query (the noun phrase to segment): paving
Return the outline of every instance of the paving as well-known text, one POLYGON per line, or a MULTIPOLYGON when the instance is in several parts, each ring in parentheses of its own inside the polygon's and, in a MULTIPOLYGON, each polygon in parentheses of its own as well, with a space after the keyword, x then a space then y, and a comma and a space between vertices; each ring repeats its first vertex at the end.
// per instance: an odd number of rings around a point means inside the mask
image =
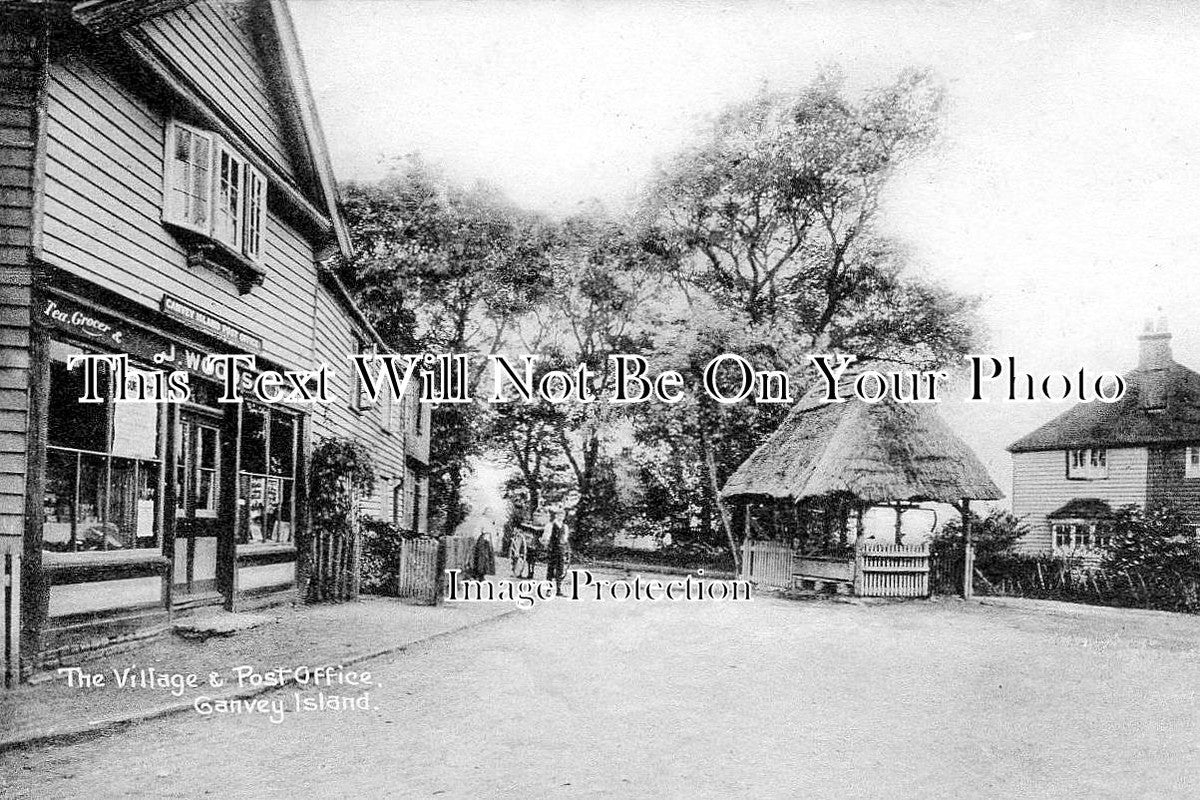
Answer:
POLYGON ((366 597, 351 603, 278 607, 246 615, 207 611, 177 622, 179 632, 158 638, 138 648, 82 664, 74 675, 62 670, 39 674, 33 684, 0 693, 0 751, 34 740, 70 738, 133 721, 189 710, 197 687, 217 681, 223 685, 210 694, 230 697, 259 695, 266 687, 237 680, 240 673, 288 667, 348 664, 468 627, 513 610, 507 606, 485 604, 428 606, 410 604, 394 599, 366 597), (179 676, 195 676, 196 687, 179 686, 179 676), (103 685, 91 676, 102 675, 103 685))
POLYGON ((65 744, 35 746, 0 754, 0 795, 7 797, 299 798, 648 797, 1114 798, 1191 796, 1200 776, 1200 618, 1054 604, 925 601, 857 604, 756 596, 752 602, 549 602, 358 665, 371 671, 369 686, 289 689, 261 696, 278 707, 175 715, 65 744))

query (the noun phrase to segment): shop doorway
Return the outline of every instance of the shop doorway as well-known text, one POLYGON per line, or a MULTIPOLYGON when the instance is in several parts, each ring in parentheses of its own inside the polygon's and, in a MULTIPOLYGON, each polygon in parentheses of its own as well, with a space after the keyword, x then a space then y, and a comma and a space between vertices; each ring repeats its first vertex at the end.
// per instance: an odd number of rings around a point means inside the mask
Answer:
POLYGON ((187 410, 180 413, 180 444, 177 451, 174 565, 173 595, 177 601, 200 603, 209 600, 216 602, 222 599, 217 582, 218 544, 221 528, 220 514, 222 466, 222 422, 220 412, 208 413, 196 410, 187 410))

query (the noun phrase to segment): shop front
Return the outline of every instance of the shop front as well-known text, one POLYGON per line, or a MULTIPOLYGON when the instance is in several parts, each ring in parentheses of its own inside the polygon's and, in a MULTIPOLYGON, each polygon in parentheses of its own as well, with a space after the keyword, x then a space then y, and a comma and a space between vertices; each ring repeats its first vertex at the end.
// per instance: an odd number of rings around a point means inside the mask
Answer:
MULTIPOLYGON (((29 493, 42 499, 27 521, 25 619, 40 666, 49 668, 79 652, 156 634, 177 611, 211 605, 232 609, 295 598, 307 409, 253 402, 219 403, 223 373, 213 355, 256 351, 261 342, 200 312, 204 324, 185 325, 182 314, 146 312, 96 300, 103 293, 55 284, 36 293, 33 310, 33 375, 29 493), (157 375, 172 370, 186 370, 192 395, 187 402, 113 401, 115 382, 124 381, 127 398, 154 385, 157 375), (72 357, 91 353, 129 356, 124 369, 101 364, 98 373, 100 403, 79 402, 87 391, 85 370, 68 368, 72 357)), ((164 297, 164 306, 179 311, 179 302, 164 297)), ((255 352, 263 367, 278 367, 255 352)))

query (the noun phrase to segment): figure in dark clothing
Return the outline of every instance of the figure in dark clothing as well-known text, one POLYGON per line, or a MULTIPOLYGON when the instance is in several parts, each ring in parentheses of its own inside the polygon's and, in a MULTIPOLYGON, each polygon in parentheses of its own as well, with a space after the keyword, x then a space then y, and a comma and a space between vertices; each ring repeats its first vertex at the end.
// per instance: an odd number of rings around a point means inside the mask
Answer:
POLYGON ((472 561, 472 577, 476 580, 484 580, 488 574, 496 574, 494 551, 489 535, 486 531, 481 533, 474 546, 472 561))
POLYGON ((555 582, 557 596, 562 596, 561 582, 565 578, 570 562, 571 551, 568 531, 566 525, 558 519, 558 511, 550 511, 550 519, 545 532, 548 541, 546 557, 547 561, 547 579, 555 582))

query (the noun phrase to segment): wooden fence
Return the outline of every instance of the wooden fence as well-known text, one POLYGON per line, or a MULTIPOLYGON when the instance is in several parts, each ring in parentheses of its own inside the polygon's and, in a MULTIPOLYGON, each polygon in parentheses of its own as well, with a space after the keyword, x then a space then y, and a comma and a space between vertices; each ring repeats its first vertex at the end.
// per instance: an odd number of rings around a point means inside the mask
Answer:
POLYGON ((21 628, 20 621, 21 599, 20 594, 21 560, 23 541, 15 537, 0 537, 0 676, 5 687, 13 689, 20 681, 20 644, 21 628))
MULTIPOLYGON (((402 540, 397 579, 397 597, 414 599, 431 604, 436 600, 437 581, 441 576, 437 575, 437 556, 439 545, 438 538, 422 537, 402 540)), ((464 571, 470 567, 475 542, 475 538, 470 536, 453 536, 444 538, 446 549, 445 570, 457 569, 464 571)))
POLYGON ((796 553, 790 546, 778 543, 765 541, 748 540, 743 544, 740 577, 755 583, 780 588, 791 588, 793 584, 793 559, 796 553))
POLYGON ((808 588, 812 586, 851 586, 857 596, 895 597, 927 597, 930 593, 930 554, 927 546, 879 546, 858 548, 854 559, 805 556, 787 545, 775 542, 748 540, 743 544, 740 577, 757 584, 781 588, 808 588))
POLYGON ((927 597, 930 593, 930 554, 927 546, 908 547, 892 545, 859 548, 856 552, 855 565, 855 594, 859 596, 888 597, 927 597))

